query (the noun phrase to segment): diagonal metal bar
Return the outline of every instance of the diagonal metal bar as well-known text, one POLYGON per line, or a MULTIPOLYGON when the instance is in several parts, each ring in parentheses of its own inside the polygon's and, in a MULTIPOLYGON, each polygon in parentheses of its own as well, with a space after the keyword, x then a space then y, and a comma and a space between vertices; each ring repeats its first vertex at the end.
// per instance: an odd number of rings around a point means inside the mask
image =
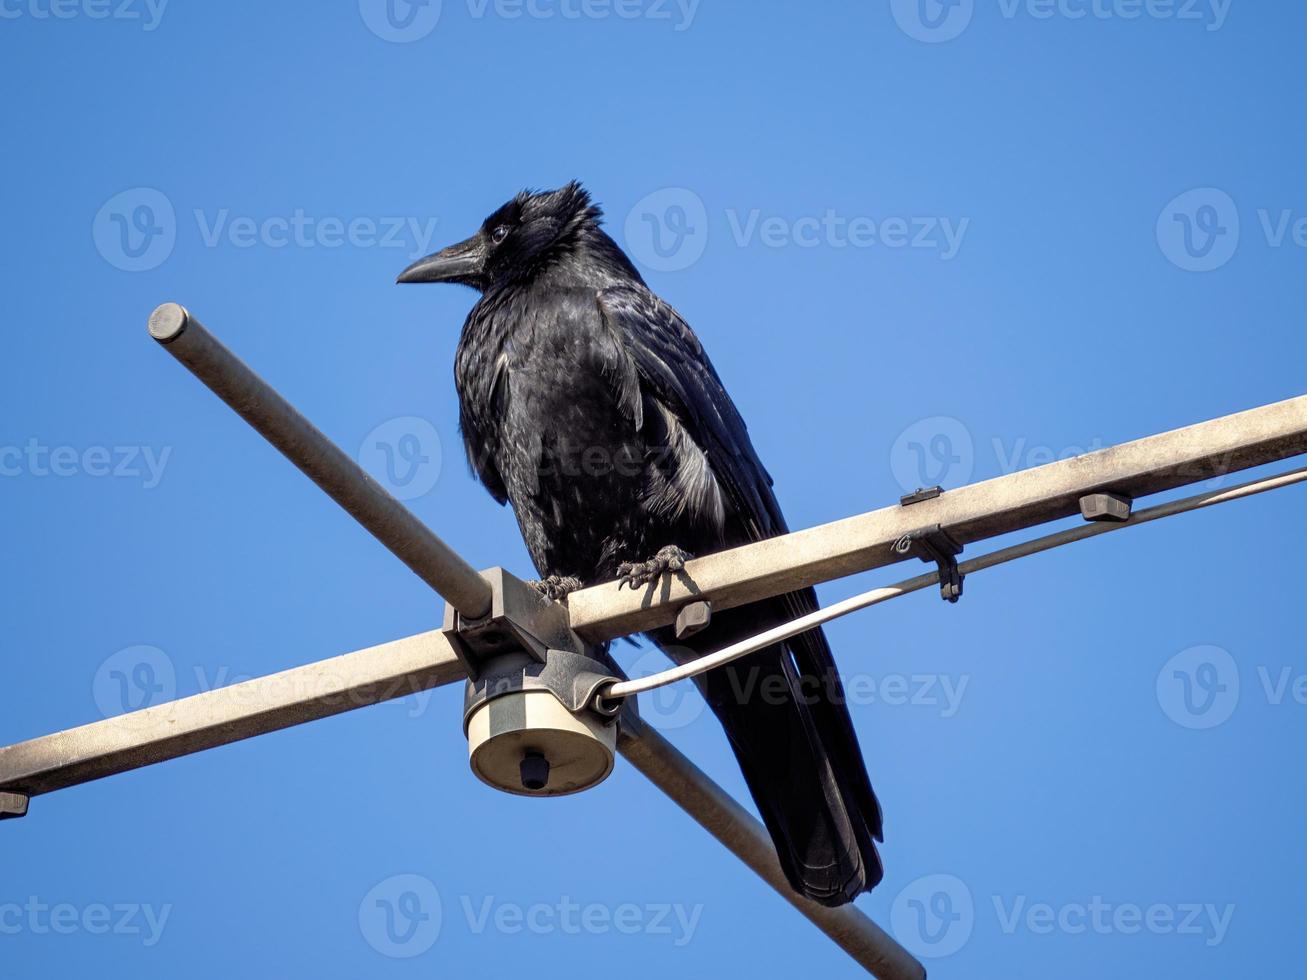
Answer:
POLYGON ((911 954, 852 904, 829 909, 798 895, 789 887, 764 828, 744 808, 661 735, 630 713, 624 716, 617 746, 623 757, 669 797, 872 975, 889 980, 919 980, 927 975, 924 968, 911 954))
POLYGON ((907 559, 893 547, 906 533, 938 523, 960 544, 978 541, 1078 514, 1080 497, 1105 490, 1134 499, 1307 453, 1307 395, 1284 401, 948 491, 920 503, 890 507, 692 560, 677 577, 665 576, 655 585, 637 593, 609 583, 571 593, 566 599, 573 631, 592 643, 670 624, 684 605, 693 599, 708 599, 720 610, 907 559))
MULTIPOLYGON (((417 637, 112 719, 0 750, 0 788, 30 796, 219 745, 460 678, 462 669, 446 639, 435 633, 417 637), (374 676, 375 665, 397 658, 418 658, 416 673, 374 676), (305 683, 315 692, 304 697, 285 691, 305 683), (317 685, 326 679, 327 695, 317 692, 317 685)), ((164 303, 150 317, 149 332, 164 347, 468 619, 487 615, 494 592, 483 578, 212 335, 180 305, 164 303)), ((791 895, 766 837, 753 819, 684 757, 647 728, 648 741, 628 734, 623 739, 623 752, 636 752, 677 801, 856 959, 879 975, 896 979, 925 975, 911 957, 855 908, 836 913, 791 895), (916 968, 902 972, 893 968, 906 963, 916 968)))
POLYGON ((470 565, 324 435, 178 304, 166 303, 155 309, 148 322, 151 336, 299 468, 384 545, 469 620, 483 616, 490 608, 491 588, 470 565))
MULTIPOLYGON (((721 609, 902 560, 892 547, 907 533, 933 525, 943 526, 960 543, 981 540, 1075 514, 1086 494, 1108 492, 1133 499, 1307 452, 1307 397, 1301 397, 956 490, 908 506, 900 505, 693 561, 676 581, 664 579, 657 593, 624 593, 610 585, 574 592, 568 599, 571 628, 585 640, 600 641, 670 623, 687 600, 708 597, 721 609)), ((0 819, 24 815, 30 797, 459 680, 464 668, 443 634, 431 632, 0 749, 0 819)), ((469 620, 488 614, 493 596, 490 584, 179 306, 165 303, 150 318, 150 334, 469 620)), ((632 764, 870 972, 892 979, 925 977, 921 965, 854 907, 827 909, 791 893, 764 831, 743 808, 656 732, 627 712, 618 748, 632 764)))

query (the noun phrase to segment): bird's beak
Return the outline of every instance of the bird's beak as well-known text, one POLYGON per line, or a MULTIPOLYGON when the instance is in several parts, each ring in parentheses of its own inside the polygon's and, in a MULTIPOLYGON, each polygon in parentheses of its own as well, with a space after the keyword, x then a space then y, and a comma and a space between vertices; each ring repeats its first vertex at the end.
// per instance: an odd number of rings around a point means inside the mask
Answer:
POLYGON ((416 283, 453 282, 479 287, 484 274, 486 251, 481 236, 477 235, 464 241, 422 258, 407 267, 397 278, 397 283, 416 283))

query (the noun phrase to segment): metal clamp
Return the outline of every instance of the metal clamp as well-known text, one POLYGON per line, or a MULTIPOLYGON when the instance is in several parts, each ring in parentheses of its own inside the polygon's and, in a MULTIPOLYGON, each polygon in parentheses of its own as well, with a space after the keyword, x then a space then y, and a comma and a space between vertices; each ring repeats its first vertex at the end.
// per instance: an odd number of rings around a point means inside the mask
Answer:
POLYGON ((469 760, 474 773, 487 784, 510 793, 533 796, 554 796, 580 791, 599 783, 611 773, 614 763, 620 701, 604 701, 597 697, 601 689, 624 677, 603 644, 586 644, 570 630, 565 607, 545 599, 534 587, 497 568, 480 573, 491 586, 492 598, 487 614, 472 620, 447 606, 443 631, 469 675, 464 698, 463 728, 469 742, 469 760))
POLYGON ((963 577, 955 557, 962 552, 963 546, 956 542, 940 524, 934 524, 905 534, 894 544, 894 551, 901 555, 913 555, 928 563, 934 563, 938 566, 941 597, 948 602, 956 603, 963 593, 963 577))
POLYGON ((1121 523, 1130 520, 1134 501, 1128 496, 1104 491, 1083 496, 1078 500, 1082 517, 1088 521, 1121 523))
POLYGON ((29 798, 27 794, 3 790, 0 794, 0 820, 20 818, 26 815, 28 810, 29 798))

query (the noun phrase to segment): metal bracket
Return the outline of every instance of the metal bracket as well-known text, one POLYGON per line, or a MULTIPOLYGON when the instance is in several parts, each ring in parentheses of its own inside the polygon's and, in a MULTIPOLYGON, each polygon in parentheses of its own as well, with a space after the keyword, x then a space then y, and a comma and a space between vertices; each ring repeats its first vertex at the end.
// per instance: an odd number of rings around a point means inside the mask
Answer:
MULTIPOLYGON (((470 676, 465 695, 465 722, 478 706, 505 694, 525 690, 548 690, 573 714, 585 711, 596 690, 605 683, 625 678, 604 645, 586 644, 569 629, 566 608, 543 597, 536 588, 498 567, 480 573, 494 592, 489 613, 479 619, 467 619, 447 604, 442 631, 470 676)), ((610 721, 615 711, 601 711, 610 721)))
POLYGON ((1128 521, 1132 513, 1133 499, 1127 496, 1108 492, 1099 492, 1081 497, 1079 503, 1081 514, 1084 519, 1090 521, 1113 522, 1118 523, 1128 521))
POLYGON ((956 603, 963 593, 963 577, 955 557, 962 552, 963 546, 956 542, 941 525, 935 524, 909 532, 901 537, 894 545, 894 551, 901 555, 913 555, 928 563, 934 563, 938 566, 941 597, 948 602, 956 603))
POLYGON ((571 631, 566 608, 545 598, 535 587, 496 567, 480 574, 491 586, 491 607, 483 617, 469 618, 447 605, 442 632, 469 676, 464 697, 463 728, 468 738, 472 770, 479 778, 497 789, 522 795, 549 796, 581 791, 602 781, 612 771, 620 701, 603 701, 596 696, 602 688, 625 677, 602 644, 588 644, 571 631))
POLYGON ((586 646, 569 628, 566 610, 561 605, 548 601, 532 586, 496 566, 480 573, 493 589, 490 609, 484 616, 474 619, 462 616, 452 605, 446 605, 442 632, 450 642, 471 679, 475 681, 490 662, 512 653, 524 653, 539 664, 545 663, 547 651, 553 648, 584 652, 586 646))
POLYGON ((592 709, 601 716, 605 725, 614 722, 622 702, 609 703, 595 697, 601 688, 623 678, 605 655, 603 659, 558 649, 549 649, 543 662, 537 663, 523 656, 510 654, 502 656, 466 686, 463 717, 465 733, 471 717, 482 705, 498 697, 525 691, 548 691, 569 711, 576 715, 592 709))
POLYGON ((29 796, 23 793, 7 792, 0 792, 0 820, 21 818, 28 813, 29 796))
POLYGON ((675 636, 678 641, 683 641, 706 628, 710 625, 712 616, 712 603, 706 600, 698 600, 690 603, 680 609, 675 622, 675 636))

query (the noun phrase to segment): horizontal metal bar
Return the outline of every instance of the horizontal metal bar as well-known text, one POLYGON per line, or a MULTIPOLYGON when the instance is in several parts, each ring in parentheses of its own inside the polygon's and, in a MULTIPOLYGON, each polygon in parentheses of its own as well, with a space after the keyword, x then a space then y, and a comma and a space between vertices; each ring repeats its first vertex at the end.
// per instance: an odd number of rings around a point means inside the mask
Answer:
POLYGON ((927 975, 920 962, 853 904, 827 908, 796 894, 785 879, 770 839, 759 822, 658 732, 628 712, 624 714, 617 746, 623 757, 847 953, 873 975, 884 980, 919 980, 927 975))
MULTIPOLYGON (((605 699, 625 698, 694 677, 732 662, 755 651, 851 613, 939 584, 940 572, 934 571, 849 597, 711 653, 681 663, 658 673, 612 684, 600 694, 605 699)), ((1136 511, 1125 521, 1098 521, 1083 523, 959 563, 957 571, 961 577, 1069 544, 1169 517, 1267 492, 1307 481, 1307 466, 1280 474, 1251 481, 1226 490, 1213 490, 1136 511)))
POLYGON ((353 459, 327 438, 280 395, 212 335, 179 304, 169 303, 158 306, 149 319, 149 334, 400 559, 467 618, 480 618, 490 609, 491 588, 474 569, 378 483, 353 459))
MULTIPOLYGON (((465 672, 443 632, 431 631, 9 746, 0 748, 0 818, 25 815, 29 798, 329 716, 463 680, 465 672)), ((852 905, 830 910, 794 894, 785 880, 767 834, 751 816, 688 759, 628 709, 623 716, 618 750, 642 773, 859 962, 881 978, 922 977, 924 972, 899 945, 852 905)))
POLYGON ((430 631, 340 656, 0 748, 0 790, 34 796, 165 761, 465 679, 465 670, 441 631, 430 631))
POLYGON ((1080 497, 1105 490, 1133 499, 1307 453, 1307 395, 952 490, 928 500, 906 506, 898 505, 692 560, 676 576, 663 576, 656 584, 636 593, 609 583, 571 593, 566 599, 573 631, 592 643, 667 625, 687 601, 707 598, 720 610, 906 559, 892 548, 906 532, 940 523, 958 543, 974 542, 1078 514, 1080 497))

